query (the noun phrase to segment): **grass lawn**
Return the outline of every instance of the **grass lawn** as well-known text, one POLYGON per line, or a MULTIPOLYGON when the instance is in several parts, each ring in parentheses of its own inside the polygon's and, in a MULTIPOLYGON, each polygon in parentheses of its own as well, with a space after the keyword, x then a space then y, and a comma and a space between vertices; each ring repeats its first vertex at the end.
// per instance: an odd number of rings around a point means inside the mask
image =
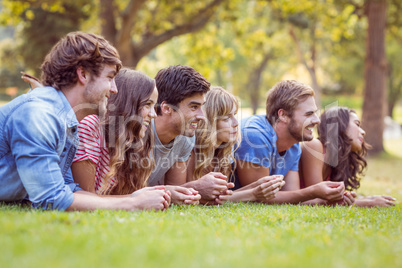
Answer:
MULTIPOLYGON (((227 204, 219 207, 175 206, 164 212, 144 212, 104 211, 71 213, 51 211, 36 211, 26 207, 0 205, 0 267, 176 267, 331 267, 402 267, 402 204, 398 203, 394 208, 314 207, 292 205, 272 206, 256 204, 227 204)), ((402 201, 401 158, 387 153, 378 157, 369 159, 369 169, 358 193, 365 195, 387 193, 402 201)))
POLYGON ((371 267, 402 267, 402 206, 400 202, 402 198, 402 140, 386 140, 384 144, 388 152, 376 157, 369 158, 369 167, 358 193, 362 195, 387 194, 396 197, 398 201, 397 205, 391 208, 315 207, 292 205, 272 206, 256 204, 227 204, 217 207, 189 206, 174 206, 165 212, 145 212, 103 211, 70 213, 53 211, 38 211, 25 207, 0 204, 0 267, 143 267, 184 268, 225 267, 305 267, 309 268, 334 267, 362 268, 371 267))

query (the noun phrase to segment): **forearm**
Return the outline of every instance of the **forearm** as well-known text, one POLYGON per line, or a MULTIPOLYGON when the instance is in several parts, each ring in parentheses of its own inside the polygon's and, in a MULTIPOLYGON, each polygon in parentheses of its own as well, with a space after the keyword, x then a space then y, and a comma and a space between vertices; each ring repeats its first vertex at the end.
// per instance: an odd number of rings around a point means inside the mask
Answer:
POLYGON ((135 210, 135 204, 129 207, 129 204, 132 204, 134 200, 129 197, 116 197, 110 196, 100 197, 95 194, 84 191, 78 191, 74 193, 74 200, 72 204, 65 211, 90 211, 98 209, 119 210, 119 209, 128 210, 135 210))
POLYGON ((242 189, 246 187, 243 187, 233 192, 233 193, 228 199, 229 202, 252 202, 256 201, 256 198, 253 193, 253 189, 242 189))
POLYGON ((198 184, 197 180, 192 180, 194 181, 190 181, 185 183, 181 185, 180 186, 188 188, 192 188, 198 191, 197 187, 198 188, 199 188, 198 185, 198 184))
POLYGON ((315 197, 311 189, 312 188, 306 188, 302 189, 293 191, 279 191, 273 199, 266 201, 264 201, 264 203, 271 204, 297 204, 302 203, 315 198, 315 197))
POLYGON ((303 202, 299 203, 302 205, 328 205, 328 202, 326 200, 318 198, 317 198, 303 202))
POLYGON ((375 204, 373 199, 372 198, 362 197, 360 198, 356 198, 355 201, 355 206, 362 207, 372 207, 377 205, 375 204))

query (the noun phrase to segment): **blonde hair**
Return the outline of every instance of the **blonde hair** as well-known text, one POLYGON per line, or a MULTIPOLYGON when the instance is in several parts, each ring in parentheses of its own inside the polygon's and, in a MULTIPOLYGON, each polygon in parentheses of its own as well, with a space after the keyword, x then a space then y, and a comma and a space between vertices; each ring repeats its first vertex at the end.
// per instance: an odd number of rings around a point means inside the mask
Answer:
POLYGON ((216 172, 220 172, 228 176, 231 171, 231 160, 234 160, 233 151, 233 147, 236 143, 239 144, 240 137, 239 132, 236 140, 232 142, 222 143, 216 149, 217 141, 217 123, 220 118, 238 110, 239 104, 235 96, 225 90, 221 87, 212 87, 210 91, 206 94, 206 101, 203 107, 206 120, 199 123, 196 136, 195 157, 195 168, 193 178, 197 179, 212 171, 216 172))

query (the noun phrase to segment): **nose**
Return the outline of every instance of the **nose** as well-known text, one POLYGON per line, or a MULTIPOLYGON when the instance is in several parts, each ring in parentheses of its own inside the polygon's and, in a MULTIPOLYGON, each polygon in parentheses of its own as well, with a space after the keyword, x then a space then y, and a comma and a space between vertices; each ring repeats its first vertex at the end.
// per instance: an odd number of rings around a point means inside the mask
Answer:
POLYGON ((232 127, 234 128, 238 127, 238 119, 237 121, 236 117, 233 116, 232 123, 232 127))
POLYGON ((360 131, 363 136, 367 135, 366 134, 366 132, 361 128, 360 127, 360 131))
POLYGON ((197 110, 196 119, 199 120, 203 120, 205 119, 203 110, 204 109, 200 108, 197 110))
POLYGON ((318 117, 317 113, 314 113, 314 117, 313 118, 312 123, 316 124, 320 124, 320 122, 321 122, 319 117, 318 117))
POLYGON ((156 113, 155 106, 154 106, 152 107, 151 108, 149 113, 149 117, 154 118, 156 118, 157 114, 156 113))
POLYGON ((117 94, 118 92, 117 85, 116 87, 115 79, 113 79, 111 83, 110 93, 113 94, 117 94))

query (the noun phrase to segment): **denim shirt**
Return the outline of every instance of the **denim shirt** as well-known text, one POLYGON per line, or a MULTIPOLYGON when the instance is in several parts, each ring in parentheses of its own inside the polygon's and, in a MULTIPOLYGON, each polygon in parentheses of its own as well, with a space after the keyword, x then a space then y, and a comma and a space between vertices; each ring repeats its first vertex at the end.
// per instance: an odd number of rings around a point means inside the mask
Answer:
POLYGON ((73 192, 81 190, 73 180, 70 167, 78 145, 77 127, 78 123, 74 112, 63 93, 51 87, 42 87, 18 97, 0 108, 0 201, 18 201, 28 198, 34 208, 66 210, 72 203, 74 198, 73 192))

